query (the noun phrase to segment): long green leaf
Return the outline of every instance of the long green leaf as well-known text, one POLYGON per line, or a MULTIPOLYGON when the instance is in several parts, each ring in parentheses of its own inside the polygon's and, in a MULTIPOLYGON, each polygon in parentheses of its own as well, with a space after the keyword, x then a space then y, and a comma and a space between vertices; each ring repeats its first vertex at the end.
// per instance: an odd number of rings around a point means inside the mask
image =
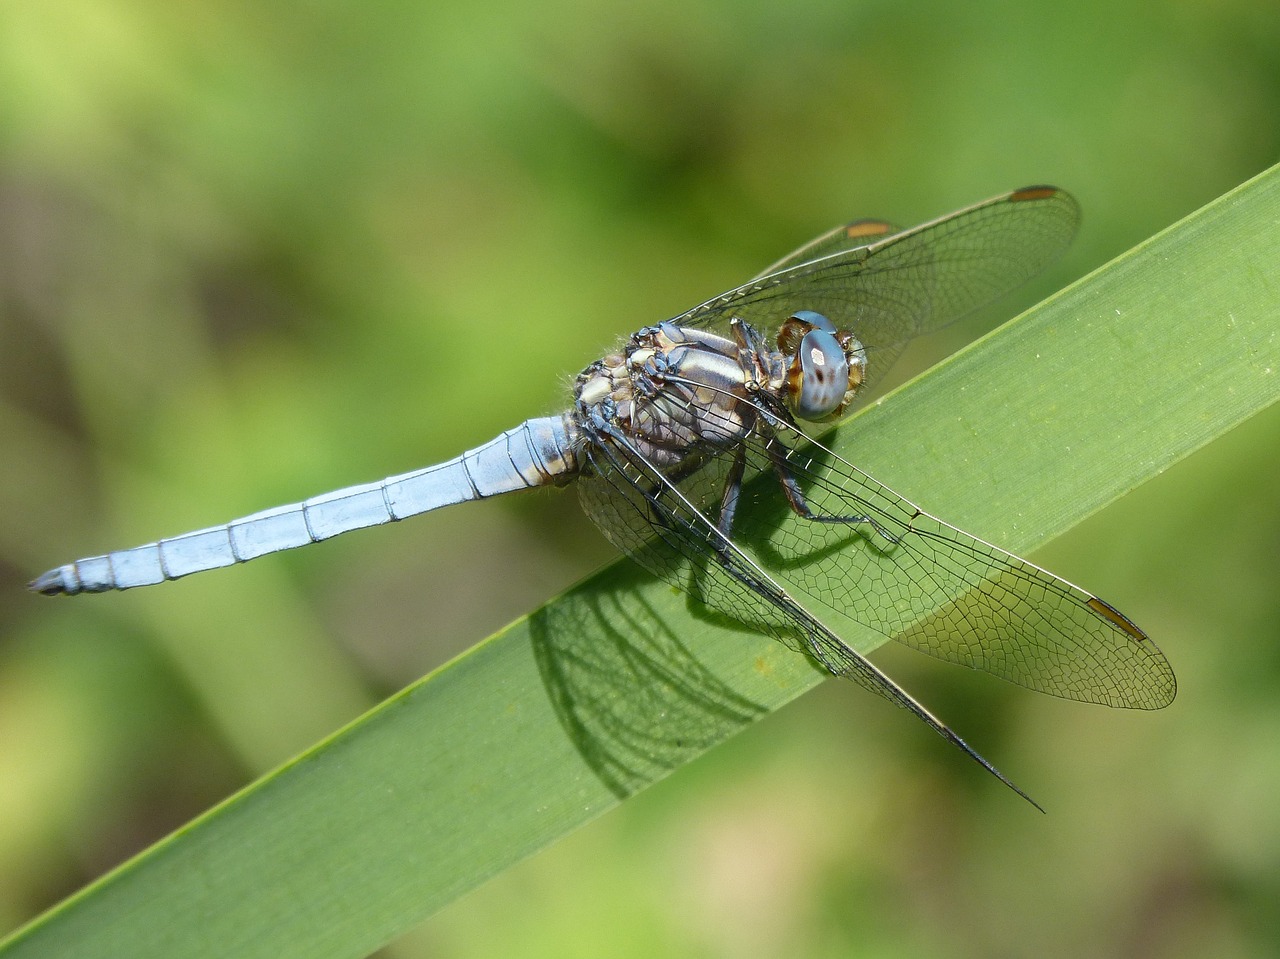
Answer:
MULTIPOLYGON (((624 563, 609 568, 400 694, 35 921, 0 947, 2 956, 358 957, 367 954, 477 884, 612 807, 635 791, 821 681, 806 661, 778 645, 691 609, 683 597, 624 563)), ((1018 552, 1035 548, 1276 400, 1280 360, 1280 177, 1273 169, 950 359, 840 429, 837 446, 860 466, 952 522, 1018 552)), ((869 650, 880 640, 870 635, 856 638, 869 650)))

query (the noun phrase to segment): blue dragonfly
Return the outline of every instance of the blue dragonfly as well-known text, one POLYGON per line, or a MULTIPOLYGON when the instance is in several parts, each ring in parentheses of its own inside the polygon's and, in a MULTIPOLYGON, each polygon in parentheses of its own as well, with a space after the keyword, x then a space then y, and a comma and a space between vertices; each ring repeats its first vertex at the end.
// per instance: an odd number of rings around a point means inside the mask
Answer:
POLYGON ((818 237, 743 284, 664 322, 640 330, 578 374, 568 411, 529 420, 447 462, 247 516, 229 523, 58 566, 30 583, 41 594, 79 594, 152 585, 460 503, 539 486, 576 484, 583 508, 608 539, 647 569, 708 605, 801 651, 832 675, 850 678, 912 713, 1030 802, 1030 797, 838 634, 830 623, 845 617, 917 650, 1056 696, 1119 707, 1154 709, 1171 703, 1177 687, 1168 659, 1134 622, 1088 591, 928 514, 801 430, 799 422, 833 422, 890 366, 909 340, 953 321, 1019 285, 1061 254, 1076 233, 1080 209, 1067 191, 1038 185, 1006 193, 909 229, 861 219, 818 237))

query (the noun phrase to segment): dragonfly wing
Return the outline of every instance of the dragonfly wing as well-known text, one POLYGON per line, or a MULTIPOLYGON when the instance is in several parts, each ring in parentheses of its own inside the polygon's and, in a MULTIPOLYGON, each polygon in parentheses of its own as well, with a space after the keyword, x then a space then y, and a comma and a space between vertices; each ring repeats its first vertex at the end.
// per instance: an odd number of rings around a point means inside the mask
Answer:
POLYGON ((835 228, 800 247, 756 275, 755 280, 819 258, 871 245, 903 230, 883 220, 861 219, 835 228))
POLYGON ((1151 710, 1171 703, 1177 689, 1173 672, 1162 651, 1136 626, 1099 598, 1031 563, 956 528, 923 511, 825 447, 787 426, 788 436, 754 437, 750 442, 757 473, 739 508, 734 537, 753 551, 787 589, 807 598, 821 620, 852 620, 904 644, 947 661, 976 668, 1037 691, 1069 699, 1151 710), (845 522, 822 522, 802 517, 787 506, 776 476, 762 472, 775 459, 782 460, 811 511, 818 516, 846 518, 845 522))
POLYGON ((882 671, 828 629, 744 551, 718 531, 711 502, 718 502, 727 470, 721 457, 678 484, 666 477, 633 448, 606 442, 585 451, 592 465, 579 479, 579 495, 586 512, 614 544, 655 574, 732 619, 759 629, 790 647, 803 652, 831 674, 856 681, 865 688, 906 709, 1035 806, 1033 800, 882 671))
POLYGON ((851 329, 871 354, 899 347, 914 337, 943 327, 1021 285, 1062 254, 1075 234, 1079 220, 1079 207, 1069 193, 1052 187, 1031 187, 998 196, 930 222, 865 242, 858 236, 841 241, 838 230, 821 237, 780 262, 783 267, 720 295, 674 319, 681 325, 723 329, 734 316, 764 331, 771 331, 796 309, 815 310, 828 316, 838 327, 851 329), (821 255, 797 262, 809 250, 821 255))

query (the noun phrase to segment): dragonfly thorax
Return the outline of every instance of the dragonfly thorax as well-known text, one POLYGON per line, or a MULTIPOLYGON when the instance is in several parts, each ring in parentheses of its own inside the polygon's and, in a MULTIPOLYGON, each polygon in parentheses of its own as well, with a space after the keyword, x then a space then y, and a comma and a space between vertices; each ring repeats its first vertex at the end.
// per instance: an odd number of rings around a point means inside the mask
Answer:
POLYGON ((621 350, 602 357, 577 376, 574 413, 580 427, 597 442, 623 437, 654 464, 663 468, 679 465, 692 455, 730 448, 755 430, 761 412, 756 404, 761 393, 779 389, 785 375, 778 357, 712 332, 668 322, 641 330, 628 339, 621 350))

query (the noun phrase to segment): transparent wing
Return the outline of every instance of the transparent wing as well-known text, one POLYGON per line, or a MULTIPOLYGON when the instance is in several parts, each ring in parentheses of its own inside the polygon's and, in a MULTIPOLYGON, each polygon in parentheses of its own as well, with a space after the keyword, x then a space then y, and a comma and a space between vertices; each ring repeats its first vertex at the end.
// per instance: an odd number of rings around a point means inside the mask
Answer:
POLYGON ((756 279, 823 257, 870 245, 902 231, 897 227, 882 220, 872 219, 861 219, 835 228, 800 247, 756 275, 756 279))
POLYGON ((735 518, 734 538, 794 593, 808 597, 821 619, 856 621, 904 644, 947 661, 979 669, 1031 689, 1064 698, 1122 707, 1156 709, 1171 703, 1176 691, 1175 674, 1161 651, 1137 626, 1096 596, 1032 564, 935 518, 792 427, 782 426, 789 436, 755 437, 746 444, 758 474, 746 487, 735 518), (815 519, 799 515, 782 496, 776 463, 793 481, 815 519))
POLYGON ((833 675, 848 678, 908 710, 1035 806, 1034 801, 898 685, 813 616, 742 549, 721 534, 714 521, 716 510, 708 505, 719 500, 728 470, 724 457, 708 461, 705 467, 676 484, 662 474, 619 435, 616 443, 607 441, 587 447, 591 469, 578 480, 579 495, 585 511, 612 542, 650 571, 731 618, 756 628, 809 656, 833 675))
POLYGON ((1080 214, 1077 203, 1067 192, 1048 186, 1022 188, 900 232, 881 221, 860 221, 822 236, 780 261, 766 274, 707 301, 674 320, 679 324, 723 330, 734 315, 763 331, 772 331, 796 309, 811 309, 827 315, 838 327, 851 329, 869 351, 891 355, 911 338, 937 329, 1012 290, 1043 269, 1067 248, 1077 229, 1080 214))

